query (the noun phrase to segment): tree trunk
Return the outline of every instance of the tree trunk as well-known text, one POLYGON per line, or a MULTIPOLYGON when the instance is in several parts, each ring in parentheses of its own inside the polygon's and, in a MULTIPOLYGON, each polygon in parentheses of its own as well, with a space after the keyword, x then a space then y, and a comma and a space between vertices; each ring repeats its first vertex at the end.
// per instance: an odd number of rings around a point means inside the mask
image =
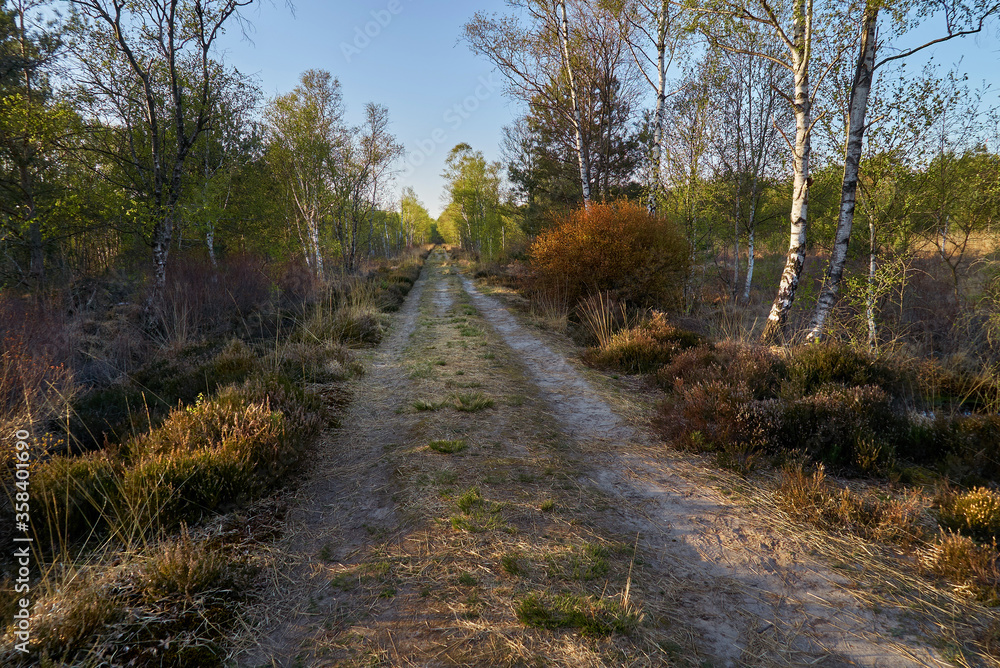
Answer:
POLYGON ((838 223, 834 246, 825 282, 818 299, 807 340, 816 342, 822 338, 827 318, 835 303, 840 284, 843 277, 854 216, 859 175, 859 166, 865 129, 865 119, 874 73, 876 45, 875 33, 879 9, 877 5, 868 4, 865 10, 862 25, 861 41, 855 75, 850 94, 847 142, 845 152, 845 163, 838 223))
POLYGON ((559 31, 562 44, 563 57, 568 79, 574 118, 575 139, 579 165, 583 198, 585 206, 589 205, 591 199, 590 184, 590 169, 589 160, 586 154, 582 134, 582 120, 570 58, 569 43, 569 31, 566 6, 564 0, 558 3, 561 11, 561 27, 559 31))
POLYGON ((877 354, 877 328, 875 318, 875 286, 877 266, 876 250, 876 238, 874 221, 870 219, 869 222, 870 242, 869 267, 867 283, 866 304, 866 316, 868 332, 868 345, 869 351, 873 354, 877 354))
POLYGON ((166 284, 166 267, 172 235, 172 221, 168 215, 160 209, 156 214, 152 237, 152 248, 154 264, 154 289, 150 296, 150 300, 146 307, 151 306, 156 294, 162 292, 166 284))
POLYGON ((206 233, 206 243, 212 268, 217 268, 217 260, 214 247, 215 229, 215 223, 209 220, 206 233))
POLYGON ((308 220, 308 231, 310 246, 310 250, 313 257, 313 265, 318 279, 324 280, 324 268, 319 236, 319 226, 315 219, 308 220))
POLYGON ((33 214, 28 227, 28 237, 30 248, 30 273, 32 281, 37 288, 41 288, 44 284, 45 273, 44 266, 44 250, 40 224, 33 214))
POLYGON ((738 185, 736 192, 735 200, 734 231, 734 243, 733 247, 734 253, 733 279, 731 291, 731 296, 735 302, 738 297, 739 291, 740 265, 739 257, 740 237, 740 224, 741 204, 739 192, 740 189, 738 185))
POLYGON ((747 270, 742 298, 744 303, 749 303, 754 269, 755 251, 755 227, 751 226, 748 231, 748 257, 747 270))
POLYGON ((663 144, 663 133, 666 93, 666 38, 668 2, 663 2, 658 20, 657 31, 657 76, 656 101, 654 116, 654 129, 652 162, 653 178, 648 198, 648 211, 651 216, 655 216, 657 212, 657 195, 661 185, 663 144))
POLYGON ((805 259, 806 245, 808 190, 810 183, 809 171, 811 119, 811 104, 808 78, 811 42, 812 0, 798 0, 795 9, 795 37, 792 55, 794 87, 793 106, 796 124, 796 131, 793 155, 793 193, 790 217, 790 242, 778 292, 774 300, 761 337, 761 343, 772 344, 784 340, 787 317, 793 303, 805 259))

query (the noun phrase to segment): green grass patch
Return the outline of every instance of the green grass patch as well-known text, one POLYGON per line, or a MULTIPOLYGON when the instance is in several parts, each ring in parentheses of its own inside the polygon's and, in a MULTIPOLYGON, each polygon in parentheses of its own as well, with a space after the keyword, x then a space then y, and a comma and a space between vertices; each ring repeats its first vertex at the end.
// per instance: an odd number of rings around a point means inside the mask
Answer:
POLYGON ((512 552, 502 556, 500 561, 502 569, 508 574, 514 576, 520 576, 526 573, 526 569, 523 563, 522 555, 518 552, 512 552))
POLYGON ((601 545, 585 544, 582 549, 578 548, 568 553, 557 555, 548 555, 546 560, 549 577, 565 580, 588 581, 606 577, 610 570, 608 560, 609 550, 601 545))
POLYGON ((454 407, 458 410, 466 412, 475 412, 493 407, 495 403, 493 399, 480 392, 473 392, 471 393, 456 393, 453 397, 454 407))
POLYGON ((615 633, 628 634, 635 630, 641 621, 642 615, 634 610, 626 609, 619 600, 601 597, 564 594, 551 595, 547 594, 531 593, 519 602, 516 608, 517 619, 527 626, 552 630, 566 628, 578 628, 583 635, 596 636, 606 636, 615 633))
POLYGON ((411 366, 408 375, 408 379, 426 379, 434 376, 434 366, 428 362, 420 362, 411 366))
POLYGON ((484 335, 484 331, 480 328, 474 325, 467 324, 463 324, 459 326, 459 331, 462 336, 469 337, 475 337, 484 335))
POLYGON ((475 533, 497 530, 509 530, 501 515, 501 505, 485 500, 478 488, 474 487, 469 489, 456 499, 456 503, 461 513, 450 518, 453 529, 475 533))
POLYGON ((428 444, 429 448, 437 452, 447 454, 451 454, 460 452, 466 449, 467 445, 464 440, 435 440, 428 444))

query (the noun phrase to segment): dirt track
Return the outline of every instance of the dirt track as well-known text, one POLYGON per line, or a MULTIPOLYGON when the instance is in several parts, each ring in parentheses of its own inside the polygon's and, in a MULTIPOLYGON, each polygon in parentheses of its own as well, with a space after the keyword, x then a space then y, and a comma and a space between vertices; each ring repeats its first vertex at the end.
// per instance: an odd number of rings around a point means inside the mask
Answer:
POLYGON ((242 665, 712 665, 947 666, 921 638, 935 633, 915 615, 864 603, 865 580, 849 554, 833 569, 804 532, 793 532, 765 507, 734 501, 739 483, 655 445, 642 425, 625 420, 613 394, 600 390, 494 298, 483 294, 436 250, 386 339, 371 359, 367 376, 354 384, 354 399, 340 429, 329 431, 289 512, 288 538, 279 548, 273 582, 253 636, 260 639, 239 656, 242 665), (577 591, 638 606, 643 620, 636 632, 593 638, 570 628, 528 628, 515 615, 518 603, 532 592, 577 591), (597 553, 587 545, 638 545, 636 550, 612 548, 592 579, 559 568, 569 555, 597 553), (435 439, 462 443, 460 452, 444 455, 427 447, 435 439), (476 395, 494 403, 483 409, 455 408, 476 395), (473 489, 483 498, 469 511, 459 509, 473 489), (508 568, 516 556, 523 569, 508 568))

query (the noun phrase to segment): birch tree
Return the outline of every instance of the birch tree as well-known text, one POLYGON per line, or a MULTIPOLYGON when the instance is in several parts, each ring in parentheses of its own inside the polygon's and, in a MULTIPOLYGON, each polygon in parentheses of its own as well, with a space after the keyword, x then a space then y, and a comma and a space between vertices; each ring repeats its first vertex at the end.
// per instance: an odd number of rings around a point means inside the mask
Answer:
POLYGON ((506 222, 503 214, 501 166, 496 162, 488 162, 480 151, 475 151, 467 144, 462 143, 455 146, 449 154, 443 176, 447 182, 446 196, 449 202, 446 212, 450 224, 458 234, 461 245, 491 260, 505 250, 507 237, 506 222))
MULTIPOLYGON (((508 94, 528 104, 542 105, 565 118, 572 125, 582 196, 585 203, 591 200, 591 170, 589 150, 584 134, 585 115, 582 108, 575 67, 580 50, 571 31, 568 9, 564 0, 516 0, 510 5, 526 15, 528 20, 525 25, 515 16, 498 17, 477 13, 465 27, 464 36, 473 52, 489 59, 506 79, 508 94), (569 105, 564 104, 561 91, 568 91, 569 105)), ((582 21, 586 2, 573 14, 582 21)))
POLYGON ((308 70, 301 75, 300 82, 293 91, 271 101, 265 113, 269 135, 267 158, 288 198, 294 224, 307 264, 320 279, 324 276, 324 267, 321 226, 332 211, 334 204, 329 185, 330 172, 337 160, 338 152, 343 152, 348 132, 343 120, 344 108, 339 81, 326 71, 308 70))
MULTIPOLYGON (((721 50, 714 55, 713 97, 718 111, 711 130, 712 140, 723 177, 731 184, 732 194, 734 260, 731 287, 734 300, 749 301, 755 267, 757 230, 763 214, 762 208, 765 192, 782 165, 780 147, 782 130, 788 126, 789 111, 778 92, 784 87, 785 71, 773 60, 753 56, 743 52, 721 50), (740 241, 746 236, 747 268, 740 286, 740 241)), ((747 49, 768 50, 759 33, 749 31, 741 37, 747 49)))
POLYGON ((570 53, 570 34, 565 0, 558 2, 560 13, 560 25, 559 34, 562 47, 563 65, 572 104, 572 110, 576 144, 576 150, 578 158, 583 199, 585 207, 589 204, 591 198, 590 187, 590 170, 589 157, 585 150, 582 133, 582 120, 576 85, 570 53))
POLYGON ((935 44, 981 32, 987 20, 1000 10, 1000 4, 992 0, 933 0, 929 2, 903 3, 888 6, 881 0, 865 0, 859 24, 859 48, 850 89, 841 200, 835 241, 824 283, 813 314, 806 340, 818 340, 822 338, 827 318, 835 302, 844 272, 856 205, 860 160, 866 127, 866 115, 877 69, 891 62, 905 58, 935 44), (909 32, 905 22, 908 12, 916 12, 922 15, 940 13, 944 18, 944 29, 939 37, 915 46, 900 50, 892 48, 886 36, 878 34, 879 17, 884 8, 894 13, 895 28, 897 32, 909 32), (878 55, 889 47, 892 54, 877 60, 878 55))
POLYGON ((630 0, 619 7, 616 14, 621 24, 622 34, 642 78, 654 92, 655 101, 652 119, 653 132, 650 162, 651 181, 648 186, 647 209, 650 215, 656 215, 658 195, 662 189, 663 157, 665 152, 664 129, 668 83, 667 76, 677 54, 683 33, 676 25, 679 11, 670 0, 630 0))
POLYGON ((787 317, 795 298, 806 255, 809 187, 810 183, 811 137, 815 121, 813 111, 816 94, 832 63, 840 54, 829 54, 826 68, 820 68, 816 81, 810 78, 819 35, 816 29, 814 0, 791 0, 786 6, 767 0, 748 0, 744 2, 722 1, 703 10, 712 19, 703 23, 702 28, 710 43, 717 47, 770 60, 788 70, 791 80, 791 92, 781 94, 791 107, 795 123, 794 136, 785 138, 791 152, 793 169, 789 244, 779 286, 761 336, 761 342, 770 344, 784 339, 787 317), (757 26, 781 44, 784 55, 780 58, 751 46, 740 44, 737 38, 747 25, 757 26))
POLYGON ((117 149, 106 150, 106 157, 120 163, 131 176, 131 187, 145 203, 152 226, 150 237, 154 264, 154 287, 160 291, 166 282, 166 265, 182 191, 185 168, 196 142, 209 125, 216 90, 212 80, 212 55, 214 44, 229 23, 241 21, 240 11, 254 0, 70 0, 78 38, 76 42, 82 95, 94 102, 90 109, 110 134, 125 134, 117 149))
POLYGON ((389 111, 383 106, 368 102, 365 109, 365 124, 359 128, 353 128, 327 165, 327 177, 332 183, 335 207, 332 214, 334 232, 338 242, 343 271, 350 273, 357 269, 359 258, 365 244, 371 247, 375 215, 385 196, 392 177, 392 166, 403 153, 403 148, 389 131, 389 111), (367 230, 367 240, 362 236, 367 230))

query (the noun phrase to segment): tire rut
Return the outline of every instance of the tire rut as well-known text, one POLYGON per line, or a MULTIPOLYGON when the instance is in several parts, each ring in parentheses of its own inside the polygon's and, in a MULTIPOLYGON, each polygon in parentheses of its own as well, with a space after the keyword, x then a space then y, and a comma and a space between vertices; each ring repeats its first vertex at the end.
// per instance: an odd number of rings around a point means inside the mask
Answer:
POLYGON ((498 300, 480 293, 470 279, 463 276, 463 287, 483 316, 519 355, 522 365, 568 436, 585 452, 586 470, 582 483, 596 487, 611 498, 618 511, 613 523, 618 530, 627 529, 639 537, 639 544, 665 580, 680 584, 677 604, 721 665, 928 666, 950 665, 918 639, 922 629, 910 628, 898 610, 875 611, 862 605, 850 590, 852 582, 810 556, 813 550, 800 539, 771 528, 767 517, 729 502, 697 482, 697 474, 666 457, 637 454, 650 449, 648 435, 627 425, 576 369, 519 324, 515 317, 498 300))
POLYGON ((413 423, 411 417, 398 412, 400 397, 408 382, 401 357, 416 323, 423 289, 427 281, 427 263, 396 317, 390 333, 377 348, 364 377, 352 382, 352 399, 338 427, 327 432, 315 448, 312 460, 307 466, 307 478, 297 490, 288 514, 286 543, 278 548, 280 553, 273 577, 273 585, 258 634, 259 644, 238 654, 239 666, 311 664, 311 648, 323 631, 315 621, 336 614, 337 601, 331 597, 332 591, 329 564, 356 564, 378 537, 392 536, 400 524, 392 497, 390 473, 383 464, 384 446, 406 439, 413 423))

